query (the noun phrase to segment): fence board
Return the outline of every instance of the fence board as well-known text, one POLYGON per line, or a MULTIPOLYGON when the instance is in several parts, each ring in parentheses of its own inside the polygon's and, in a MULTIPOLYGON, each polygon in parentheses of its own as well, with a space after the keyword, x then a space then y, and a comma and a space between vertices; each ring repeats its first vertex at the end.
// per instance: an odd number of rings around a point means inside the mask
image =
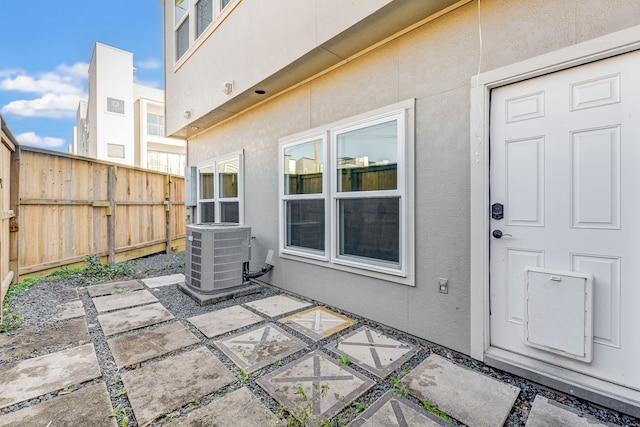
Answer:
POLYGON ((108 263, 167 250, 172 251, 184 248, 186 213, 184 202, 184 178, 136 168, 122 166, 66 154, 26 147, 22 147, 20 153, 20 218, 19 239, 21 243, 19 250, 19 273, 31 275, 40 271, 75 263, 89 255, 107 256, 108 263))

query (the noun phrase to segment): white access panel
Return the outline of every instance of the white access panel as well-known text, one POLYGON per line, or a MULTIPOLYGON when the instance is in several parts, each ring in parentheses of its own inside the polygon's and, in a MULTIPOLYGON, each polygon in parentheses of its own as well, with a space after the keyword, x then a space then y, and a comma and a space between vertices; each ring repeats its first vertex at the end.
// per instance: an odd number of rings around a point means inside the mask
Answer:
POLYGON ((593 275, 588 273, 554 270, 537 267, 525 267, 524 276, 525 280, 524 305, 524 341, 527 345, 567 357, 590 363, 593 357, 593 275))

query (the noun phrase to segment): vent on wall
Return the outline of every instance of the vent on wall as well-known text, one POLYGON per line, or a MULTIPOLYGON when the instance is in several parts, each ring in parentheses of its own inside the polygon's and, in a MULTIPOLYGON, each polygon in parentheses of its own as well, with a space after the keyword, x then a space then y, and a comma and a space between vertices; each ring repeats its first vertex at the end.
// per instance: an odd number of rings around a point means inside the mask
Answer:
POLYGON ((209 294, 243 284, 243 264, 250 261, 250 250, 251 228, 244 225, 216 223, 187 225, 187 261, 185 267, 185 282, 188 287, 200 293, 209 294))

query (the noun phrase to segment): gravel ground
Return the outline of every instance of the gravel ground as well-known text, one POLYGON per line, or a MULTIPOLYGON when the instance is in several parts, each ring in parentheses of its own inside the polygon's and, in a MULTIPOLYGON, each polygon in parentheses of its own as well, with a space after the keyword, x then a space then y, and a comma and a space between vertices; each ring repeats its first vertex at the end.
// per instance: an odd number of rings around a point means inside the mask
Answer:
MULTIPOLYGON (((376 381, 376 385, 357 401, 368 407, 383 394, 394 387, 392 383, 423 361, 433 352, 474 370, 520 388, 520 393, 505 424, 509 426, 524 426, 534 399, 537 394, 592 416, 605 423, 625 426, 640 427, 640 420, 555 391, 521 378, 492 368, 461 354, 337 309, 328 307, 338 312, 358 320, 355 325, 327 338, 317 342, 289 329, 291 333, 306 343, 308 347, 282 360, 283 365, 315 349, 320 349, 337 338, 365 325, 381 330, 387 335, 417 346, 421 350, 387 379, 383 381, 355 365, 351 368, 376 381)), ((105 281, 87 279, 81 275, 69 274, 38 283, 13 300, 10 305, 13 311, 21 313, 21 328, 38 328, 60 310, 60 306, 65 300, 64 289, 77 288, 84 305, 91 340, 94 345, 103 376, 80 387, 103 381, 107 384, 114 409, 118 406, 127 409, 130 418, 129 427, 137 426, 126 395, 122 395, 122 384, 119 380, 120 374, 111 355, 106 340, 96 320, 97 312, 84 288, 89 285, 105 281)), ((260 293, 207 306, 200 306, 175 286, 156 288, 153 293, 172 314, 188 328, 192 326, 184 319, 211 311, 275 295, 282 291, 266 285, 260 293)), ((116 280, 137 279, 184 272, 185 254, 155 255, 132 261, 124 269, 127 275, 116 280)), ((196 407, 204 405, 220 396, 245 385, 268 407, 275 413, 279 411, 279 406, 255 381, 261 376, 279 368, 281 364, 274 364, 249 375, 245 382, 239 381, 178 410, 167 415, 176 419, 196 407)), ((202 341, 232 372, 238 372, 237 366, 213 345, 213 340, 195 332, 202 341)), ((0 410, 0 415, 55 397, 57 393, 47 395, 0 410)), ((354 408, 347 408, 332 421, 334 426, 343 425, 355 417, 354 408)), ((50 347, 42 349, 36 355, 41 355, 61 350, 68 347, 50 347)), ((216 338, 221 338, 252 327, 252 325, 216 338)), ((0 361, 1 367, 16 360, 0 361)), ((189 351, 203 343, 179 351, 189 351)), ((162 426, 161 419, 151 426, 162 426)), ((452 425, 461 425, 454 420, 452 425)), ((276 320, 284 315, 268 320, 276 320)))

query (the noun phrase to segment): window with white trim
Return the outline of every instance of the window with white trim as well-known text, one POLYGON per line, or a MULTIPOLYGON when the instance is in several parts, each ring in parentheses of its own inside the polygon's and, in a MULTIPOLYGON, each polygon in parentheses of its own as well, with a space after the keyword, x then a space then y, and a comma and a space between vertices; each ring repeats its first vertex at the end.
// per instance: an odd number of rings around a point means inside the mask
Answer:
POLYGON ((198 167, 198 223, 217 222, 243 223, 243 189, 242 154, 236 154, 218 159, 210 164, 198 167))
POLYGON ((325 244, 326 232, 326 188, 324 176, 324 151, 326 144, 326 134, 322 134, 288 144, 282 147, 282 205, 284 226, 283 233, 284 250, 294 253, 301 252, 309 256, 326 258, 326 248, 325 244))
POLYGON ((189 48, 205 31, 214 20, 217 15, 229 4, 231 0, 174 0, 174 22, 175 44, 175 61, 179 59, 186 53, 189 48))
POLYGON ((284 140, 280 147, 280 192, 281 254, 326 261, 330 265, 339 265, 406 277, 408 262, 408 225, 410 221, 408 205, 407 172, 411 166, 407 161, 406 109, 403 108, 329 125, 307 136, 284 140))
POLYGON ((149 135, 163 137, 165 136, 165 132, 164 119, 163 115, 148 112, 147 115, 147 134, 149 135))

